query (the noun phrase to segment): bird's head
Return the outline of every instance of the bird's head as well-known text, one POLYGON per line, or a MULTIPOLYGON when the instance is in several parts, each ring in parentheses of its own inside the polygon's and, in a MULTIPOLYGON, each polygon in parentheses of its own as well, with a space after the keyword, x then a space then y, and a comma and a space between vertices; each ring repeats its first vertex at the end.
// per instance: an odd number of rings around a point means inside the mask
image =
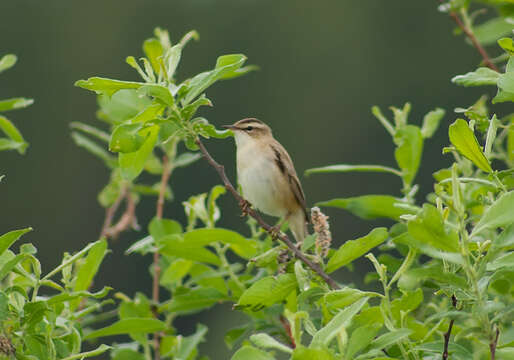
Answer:
POLYGON ((255 118, 246 118, 236 122, 232 125, 226 125, 222 127, 229 129, 233 131, 235 137, 236 145, 239 146, 243 145, 250 141, 256 141, 263 140, 272 136, 271 128, 261 121, 255 118))

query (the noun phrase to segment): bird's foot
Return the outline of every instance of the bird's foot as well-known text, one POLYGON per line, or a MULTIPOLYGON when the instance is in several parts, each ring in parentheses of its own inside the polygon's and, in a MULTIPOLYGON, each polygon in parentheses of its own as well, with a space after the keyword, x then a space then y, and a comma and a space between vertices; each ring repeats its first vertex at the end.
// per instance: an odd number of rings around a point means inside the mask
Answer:
POLYGON ((277 240, 280 236, 282 232, 281 231, 281 227, 280 225, 276 225, 276 226, 271 227, 269 231, 268 232, 272 238, 273 240, 277 240))
POLYGON ((241 209, 241 213, 242 211, 241 217, 245 217, 248 216, 248 211, 251 207, 251 203, 244 199, 242 199, 241 201, 240 199, 239 205, 241 209))

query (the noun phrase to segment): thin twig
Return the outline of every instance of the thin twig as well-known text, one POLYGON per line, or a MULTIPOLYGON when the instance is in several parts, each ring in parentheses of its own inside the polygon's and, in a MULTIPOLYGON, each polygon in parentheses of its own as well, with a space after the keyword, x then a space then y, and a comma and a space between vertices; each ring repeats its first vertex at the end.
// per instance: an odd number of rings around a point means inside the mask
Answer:
POLYGON ((498 327, 496 327, 495 337, 494 340, 492 340, 489 346, 490 347, 491 359, 491 360, 495 360, 495 354, 499 336, 499 333, 500 331, 498 327))
POLYGON ((121 190, 119 195, 111 207, 107 208, 104 222, 100 236, 112 239, 116 239, 120 233, 132 227, 132 228, 137 229, 138 227, 135 209, 136 207, 135 202, 128 188, 125 185, 121 190), (120 205, 123 200, 125 200, 126 206, 125 210, 116 224, 112 225, 113 218, 120 205))
MULTIPOLYGON (((451 319, 450 322, 447 332, 444 335, 444 347, 442 357, 443 360, 447 360, 448 358, 448 349, 451 333, 454 323, 454 319, 451 319)), ((452 295, 452 304, 454 308, 456 308, 457 302, 455 295, 452 295)))
POLYGON ((134 200, 129 191, 125 196, 126 206, 125 212, 122 215, 117 223, 106 230, 104 235, 109 238, 114 239, 118 237, 120 233, 132 227, 137 229, 138 226, 135 213, 136 205, 134 200))
MULTIPOLYGON (((469 39, 480 54, 482 56, 484 64, 491 69, 495 71, 499 72, 498 68, 491 60, 487 52, 470 29, 466 26, 456 12, 450 10, 449 15, 454 21, 457 25, 464 33, 469 39)), ((442 0, 439 1, 443 2, 442 0)))
POLYGON ((106 234, 108 230, 111 226, 113 218, 121 202, 125 196, 127 191, 126 187, 123 187, 120 192, 119 196, 118 197, 115 201, 110 207, 106 209, 105 219, 102 228, 101 232, 100 237, 106 236, 106 234))
MULTIPOLYGON (((158 219, 162 219, 167 184, 170 176, 170 168, 168 158, 165 154, 162 159, 162 175, 160 185, 160 189, 156 209, 156 216, 158 219)), ((159 282, 161 270, 159 264, 159 252, 155 250, 153 258, 153 280, 152 297, 154 305, 159 303, 159 282)), ((153 337, 154 343, 154 360, 160 360, 160 341, 161 335, 159 332, 155 332, 153 337)), ((154 311, 154 316, 157 317, 156 311, 154 311)))
POLYGON ((294 349, 296 348, 296 343, 294 338, 292 334, 291 327, 289 323, 286 318, 282 315, 280 317, 280 321, 286 333, 288 339, 291 345, 291 348, 294 349))
POLYGON ((199 147, 204 157, 207 161, 218 173, 225 187, 233 196, 238 202, 244 214, 248 215, 255 219, 260 226, 269 233, 273 234, 289 248, 292 253, 316 273, 333 289, 340 289, 340 287, 329 275, 324 272, 320 266, 307 258, 293 243, 286 234, 280 232, 276 234, 276 229, 264 221, 262 218, 252 207, 248 206, 248 201, 243 198, 234 187, 225 173, 224 166, 216 162, 209 153, 200 139, 196 138, 196 143, 199 147))

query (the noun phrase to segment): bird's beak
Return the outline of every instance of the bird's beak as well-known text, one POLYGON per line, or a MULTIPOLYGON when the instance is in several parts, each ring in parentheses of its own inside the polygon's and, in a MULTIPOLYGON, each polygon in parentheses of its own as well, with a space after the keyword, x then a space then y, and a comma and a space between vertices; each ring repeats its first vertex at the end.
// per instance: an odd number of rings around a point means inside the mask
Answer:
POLYGON ((239 129, 235 126, 233 125, 223 125, 221 127, 225 128, 226 129, 235 130, 239 129))

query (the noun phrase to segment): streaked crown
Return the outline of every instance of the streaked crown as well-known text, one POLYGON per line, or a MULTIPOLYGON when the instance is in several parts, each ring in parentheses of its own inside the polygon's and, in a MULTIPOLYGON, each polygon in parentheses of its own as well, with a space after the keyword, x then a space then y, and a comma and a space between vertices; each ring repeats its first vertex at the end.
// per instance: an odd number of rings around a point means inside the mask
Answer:
POLYGON ((230 129, 236 133, 244 133, 250 136, 255 138, 268 135, 271 135, 271 128, 261 121, 255 118, 246 118, 236 122, 232 125, 224 126, 226 128, 230 129))

